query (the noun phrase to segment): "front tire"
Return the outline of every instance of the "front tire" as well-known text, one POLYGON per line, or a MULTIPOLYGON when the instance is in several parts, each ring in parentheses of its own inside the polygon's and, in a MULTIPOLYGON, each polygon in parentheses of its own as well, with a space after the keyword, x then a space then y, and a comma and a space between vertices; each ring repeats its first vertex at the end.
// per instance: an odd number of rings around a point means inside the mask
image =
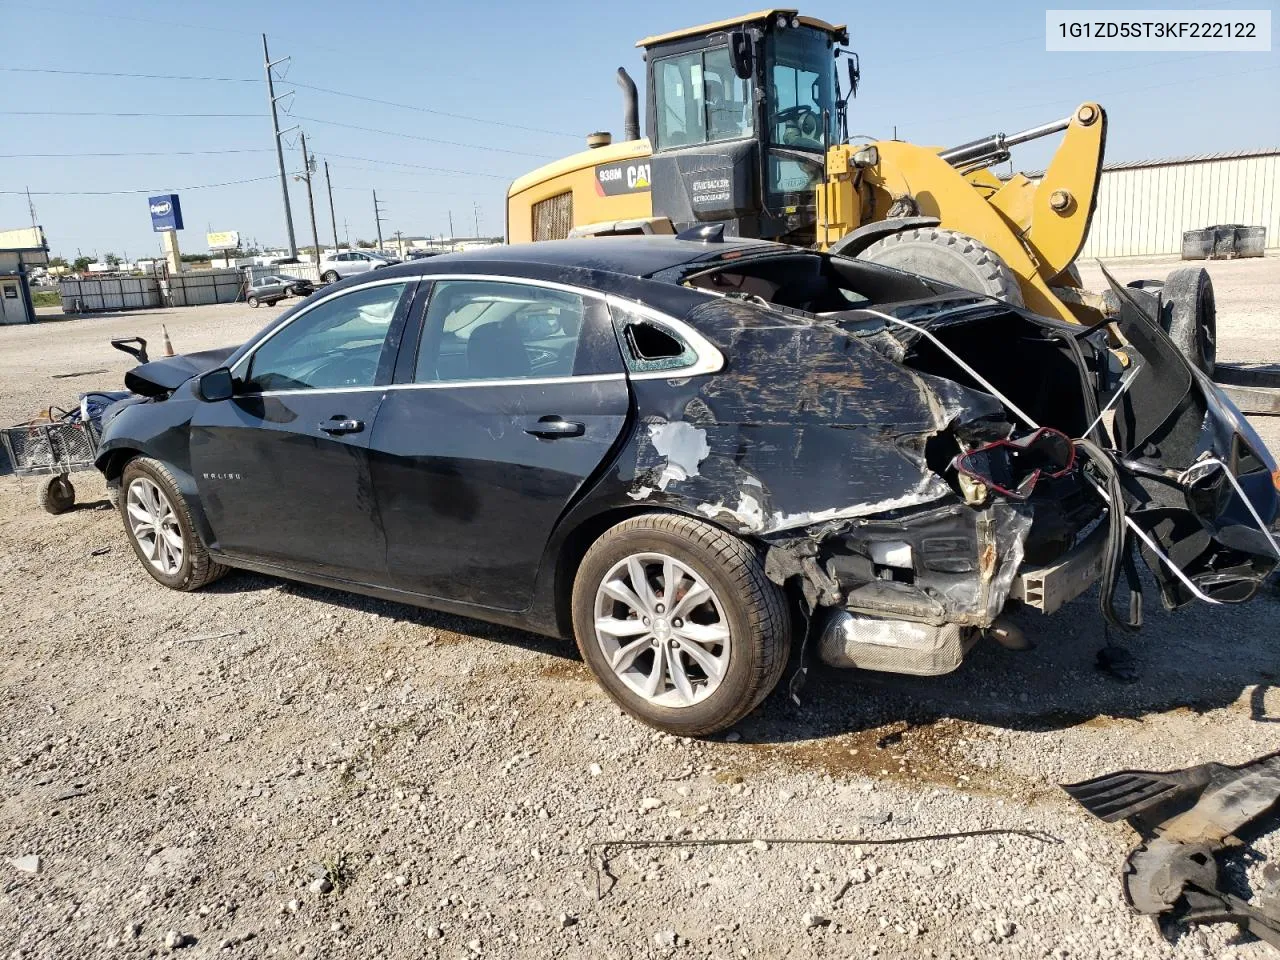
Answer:
POLYGON ((758 553, 742 540, 703 521, 678 515, 652 514, 629 519, 608 530, 586 552, 573 585, 572 614, 578 649, 607 694, 634 718, 666 732, 684 736, 704 736, 729 728, 749 713, 773 690, 785 669, 790 643, 789 620, 782 590, 766 578, 758 553))
POLYGON ((127 463, 121 476, 120 507, 126 534, 139 560, 150 575, 161 584, 174 590, 194 591, 225 575, 228 569, 212 559, 196 532, 189 505, 179 490, 176 480, 162 462, 149 458, 137 458, 127 463))
POLYGON ((256 296, 250 296, 247 300, 248 305, 252 308, 258 308, 260 301, 256 296))
POLYGON ((881 264, 1000 299, 1017 306, 1024 306, 1024 300, 1015 274, 996 253, 977 240, 959 232, 935 227, 910 229, 889 235, 870 245, 858 255, 859 259, 881 264))
POLYGON ((1200 267, 1178 269, 1170 273, 1164 282, 1161 292, 1167 319, 1167 332, 1179 350, 1192 365, 1212 378, 1216 362, 1216 305, 1213 287, 1208 271, 1200 267))

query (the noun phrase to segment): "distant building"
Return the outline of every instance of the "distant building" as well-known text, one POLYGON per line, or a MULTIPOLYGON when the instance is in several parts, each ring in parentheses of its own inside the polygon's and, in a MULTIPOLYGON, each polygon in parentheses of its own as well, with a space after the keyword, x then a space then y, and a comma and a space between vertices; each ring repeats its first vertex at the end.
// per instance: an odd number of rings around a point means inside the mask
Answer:
MULTIPOLYGON (((1100 258, 1180 254, 1183 232, 1223 224, 1266 227, 1266 244, 1270 249, 1280 246, 1280 153, 1280 147, 1178 157, 1108 163, 1103 166, 1099 182, 1097 205, 1079 258, 1100 258)), ((1024 174, 1033 181, 1044 175, 1042 171, 1024 174)))
POLYGON ((28 284, 29 267, 48 265, 48 247, 41 226, 0 231, 0 323, 33 323, 37 319, 28 284))

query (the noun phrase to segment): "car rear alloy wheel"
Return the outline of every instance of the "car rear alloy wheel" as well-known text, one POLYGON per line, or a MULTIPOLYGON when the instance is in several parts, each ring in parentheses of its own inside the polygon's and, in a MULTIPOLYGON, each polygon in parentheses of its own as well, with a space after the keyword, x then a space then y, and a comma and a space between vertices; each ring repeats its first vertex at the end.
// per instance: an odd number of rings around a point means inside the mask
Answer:
POLYGON ((680 561, 663 553, 640 553, 628 557, 614 565, 598 588, 595 607, 595 636, 615 675, 633 692, 654 704, 671 707, 688 707, 716 691, 726 674, 731 654, 731 631, 719 598, 699 575, 680 561))
POLYGON ((167 576, 172 576, 181 569, 185 553, 184 538, 171 503, 157 484, 145 477, 137 477, 129 485, 126 500, 126 518, 134 538, 146 555, 147 560, 154 569, 167 576))
POLYGON ((672 514, 645 514, 626 519, 605 531, 587 550, 574 577, 571 618, 578 649, 606 693, 628 713, 653 727, 682 736, 704 736, 730 727, 753 710, 777 684, 785 667, 792 637, 783 591, 766 577, 757 547, 700 519, 672 514))
POLYGON ((127 535, 136 555, 152 578, 171 589, 189 591, 197 589, 225 574, 229 569, 213 560, 197 533, 190 508, 173 473, 167 465, 153 458, 137 457, 125 465, 120 478, 120 507, 127 535))

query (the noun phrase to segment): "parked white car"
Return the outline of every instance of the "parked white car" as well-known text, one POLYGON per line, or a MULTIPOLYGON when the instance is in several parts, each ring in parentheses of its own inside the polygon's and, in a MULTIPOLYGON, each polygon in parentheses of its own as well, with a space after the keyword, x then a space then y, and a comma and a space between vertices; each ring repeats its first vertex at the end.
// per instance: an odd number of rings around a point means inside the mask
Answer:
POLYGON ((363 250, 344 250, 323 256, 320 264, 321 280, 326 283, 393 264, 397 261, 372 252, 363 250))

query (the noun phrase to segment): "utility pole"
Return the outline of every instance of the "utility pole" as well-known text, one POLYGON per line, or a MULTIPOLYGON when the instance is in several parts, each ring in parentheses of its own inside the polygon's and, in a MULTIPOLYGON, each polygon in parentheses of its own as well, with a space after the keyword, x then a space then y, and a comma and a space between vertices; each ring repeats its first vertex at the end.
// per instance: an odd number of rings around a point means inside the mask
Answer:
POLYGON ((272 69, 276 64, 286 62, 287 57, 273 63, 269 56, 266 33, 262 38, 266 79, 273 129, 273 137, 277 154, 279 175, 283 201, 290 257, 297 257, 297 248, 285 167, 278 120, 277 105, 278 99, 274 94, 272 69))
POLYGON ((381 225, 383 221, 382 213, 376 193, 376 189, 372 190, 375 214, 375 220, 377 235, 377 242, 378 250, 381 251, 383 243, 381 225))
POLYGON ((478 239, 480 235, 478 224, 478 203, 473 200, 473 209, 475 220, 475 229, 474 236, 478 239))
POLYGON ((326 182, 334 242, 335 254, 339 248, 332 191, 328 161, 326 160, 324 164, 326 182))
POLYGON ((309 210, 313 236, 313 247, 315 263, 319 268, 320 258, 320 253, 312 187, 312 177, 314 169, 314 160, 308 156, 305 137, 305 131, 300 131, 300 138, 304 173, 303 178, 306 183, 309 210))
POLYGON ((452 211, 448 211, 448 216, 450 236, 451 242, 455 236, 454 227, 452 217, 452 211))
POLYGON ((26 194, 31 220, 32 228, 35 229, 38 227, 36 211, 33 204, 29 187, 28 185, 26 188, 26 194))

